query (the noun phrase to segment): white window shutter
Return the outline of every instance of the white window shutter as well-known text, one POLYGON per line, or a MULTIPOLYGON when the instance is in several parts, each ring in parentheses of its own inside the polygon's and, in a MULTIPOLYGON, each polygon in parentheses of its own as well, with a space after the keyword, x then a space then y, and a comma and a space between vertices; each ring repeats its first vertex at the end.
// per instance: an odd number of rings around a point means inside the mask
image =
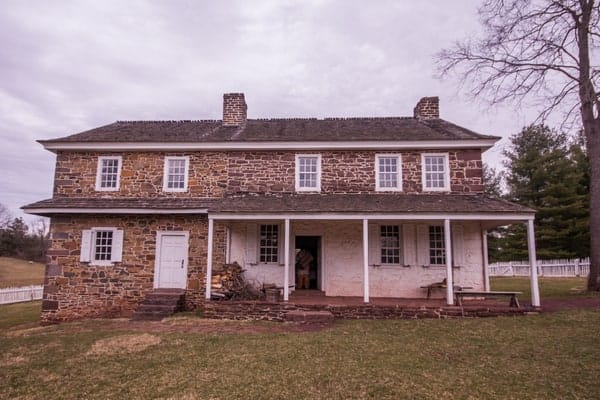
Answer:
POLYGON ((427 225, 417 225, 417 264, 420 265, 427 266, 430 264, 429 249, 429 229, 427 225))
POLYGON ((91 260, 92 233, 92 230, 83 230, 82 233, 81 247, 80 256, 80 262, 90 262, 91 260))
POLYGON ((284 224, 279 224, 278 227, 278 238, 277 236, 278 244, 278 262, 280 265, 284 265, 284 257, 285 245, 284 240, 285 242, 284 224))
POLYGON ((123 246, 123 242, 124 230, 114 230, 113 233, 112 247, 111 256, 111 262, 121 262, 122 260, 123 246))
POLYGON ((258 235, 257 228, 257 224, 253 223, 248 223, 246 226, 246 264, 257 264, 258 235))
POLYGON ((403 265, 417 265, 416 231, 416 226, 413 224, 403 224, 402 227, 402 252, 404 259, 403 265))
POLYGON ((368 226, 369 246, 369 250, 368 259, 370 265, 381 265, 381 246, 380 229, 380 225, 376 224, 371 224, 368 226))
POLYGON ((464 241, 464 229, 462 225, 454 225, 452 228, 452 251, 453 249, 452 257, 454 266, 465 266, 464 241))

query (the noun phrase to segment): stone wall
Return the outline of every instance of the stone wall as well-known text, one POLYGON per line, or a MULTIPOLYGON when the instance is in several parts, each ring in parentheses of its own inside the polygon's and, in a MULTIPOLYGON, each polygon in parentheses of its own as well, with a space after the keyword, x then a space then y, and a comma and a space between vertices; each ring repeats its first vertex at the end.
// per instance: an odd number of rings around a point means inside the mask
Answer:
POLYGON ((211 152, 191 152, 187 153, 167 152, 133 152, 111 153, 87 152, 68 152, 60 151, 57 155, 55 174, 54 197, 151 197, 221 197, 227 185, 227 153, 211 152), (189 167, 188 188, 187 192, 163 192, 163 181, 164 159, 169 156, 190 156, 189 167), (95 191, 98 157, 121 155, 123 162, 121 170, 119 191, 95 191))
POLYGON ((471 306, 459 307, 455 306, 439 307, 429 307, 425 306, 419 307, 371 305, 302 305, 290 303, 273 303, 257 301, 229 301, 217 302, 211 301, 205 303, 203 307, 203 316, 207 318, 234 320, 264 320, 280 322, 286 321, 285 314, 290 311, 330 311, 336 319, 405 319, 483 317, 518 315, 526 314, 532 310, 525 308, 512 308, 504 306, 471 306))
MULTIPOLYGON (((207 241, 207 217, 198 215, 188 216, 171 215, 151 216, 104 216, 53 217, 51 221, 51 247, 48 252, 44 286, 44 296, 42 308, 42 322, 54 322, 72 320, 85 317, 129 317, 147 293, 153 289, 157 231, 189 231, 188 275, 186 299, 188 308, 193 308, 204 301, 207 241), (79 262, 82 231, 93 227, 115 227, 124 231, 122 262, 118 262, 108 266, 97 266, 79 262)), ((224 263, 225 235, 223 226, 216 226, 213 263, 224 263)))
MULTIPOLYGON (((226 194, 255 193, 293 193, 295 189, 295 155, 303 152, 285 151, 233 152, 129 152, 118 153, 61 152, 57 153, 54 196, 59 197, 191 197, 221 197, 226 194), (168 156, 190 156, 188 191, 184 192, 163 192, 163 179, 164 159, 168 156), (95 191, 98 156, 121 155, 123 159, 119 191, 95 191)), ((369 151, 321 151, 322 163, 321 193, 371 193, 375 191, 375 155, 381 152, 369 151)), ((478 149, 445 152, 449 155, 451 192, 483 192, 481 154, 478 149)), ((421 152, 416 151, 394 152, 402 156, 403 191, 409 193, 422 192, 421 152)), ((430 152, 444 152, 440 150, 431 150, 430 152)))

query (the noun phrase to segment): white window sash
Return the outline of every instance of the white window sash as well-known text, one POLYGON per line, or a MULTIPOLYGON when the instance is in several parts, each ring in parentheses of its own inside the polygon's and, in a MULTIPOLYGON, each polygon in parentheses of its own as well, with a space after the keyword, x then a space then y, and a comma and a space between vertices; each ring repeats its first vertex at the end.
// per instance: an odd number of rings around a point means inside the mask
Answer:
MULTIPOLYGON (((297 154, 295 158, 295 187, 296 191, 320 192, 321 188, 321 154, 297 154), (316 167, 315 186, 301 186, 301 174, 307 174, 303 170, 301 173, 301 164, 303 159, 314 159, 316 163, 316 167)), ((314 172, 307 172, 311 174, 314 172)))
MULTIPOLYGON (((386 191, 401 192, 403 188, 402 173, 402 160, 401 155, 397 154, 377 154, 375 157, 375 167, 376 187, 376 191, 386 191), (396 182, 396 186, 392 187, 384 186, 382 184, 380 167, 382 161, 386 159, 396 159, 396 169, 395 173, 396 182)), ((391 173, 389 172, 383 172, 386 173, 391 173)))
POLYGON ((163 176, 163 192, 185 192, 188 190, 189 168, 189 156, 184 156, 176 157, 165 157, 164 163, 163 176), (169 184, 171 161, 184 161, 183 184, 183 188, 169 188, 169 184))
POLYGON ((450 176, 449 157, 449 153, 422 153, 421 158, 422 180, 422 191, 450 191, 450 176), (444 167, 443 175, 444 185, 440 187, 430 187, 427 183, 427 179, 426 160, 432 157, 443 157, 443 169, 444 167))
POLYGON ((99 156, 98 159, 96 179, 96 183, 95 187, 96 191, 119 191, 120 187, 120 178, 122 166, 122 156, 99 156), (102 171, 104 161, 108 161, 110 160, 115 160, 119 163, 117 164, 116 179, 116 183, 115 187, 102 187, 102 179, 104 175, 102 171))

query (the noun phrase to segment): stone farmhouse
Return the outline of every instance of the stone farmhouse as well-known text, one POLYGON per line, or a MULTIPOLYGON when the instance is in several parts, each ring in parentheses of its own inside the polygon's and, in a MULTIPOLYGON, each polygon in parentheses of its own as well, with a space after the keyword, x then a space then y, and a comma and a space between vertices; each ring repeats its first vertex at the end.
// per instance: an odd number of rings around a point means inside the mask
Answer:
MULTIPOLYGON (((500 138, 482 135, 439 118, 439 98, 426 96, 418 102, 411 117, 369 118, 332 118, 248 119, 244 93, 224 94, 223 120, 175 121, 121 121, 62 138, 38 141, 56 156, 53 197, 22 207, 28 213, 50 217, 51 244, 46 266, 42 321, 53 322, 89 317, 130 316, 149 293, 158 288, 183 288, 187 308, 200 307, 211 298, 211 272, 214 266, 236 262, 244 269, 245 278, 255 285, 274 284, 281 288, 284 302, 297 288, 296 254, 303 249, 311 255, 308 287, 330 296, 359 296, 367 303, 375 297, 423 298, 423 286, 446 279, 447 287, 441 294, 451 306, 455 284, 488 291, 486 230, 500 225, 526 223, 529 234, 530 261, 535 265, 534 210, 483 194, 481 155, 500 138)), ((536 274, 532 273, 532 306, 539 306, 536 274)))

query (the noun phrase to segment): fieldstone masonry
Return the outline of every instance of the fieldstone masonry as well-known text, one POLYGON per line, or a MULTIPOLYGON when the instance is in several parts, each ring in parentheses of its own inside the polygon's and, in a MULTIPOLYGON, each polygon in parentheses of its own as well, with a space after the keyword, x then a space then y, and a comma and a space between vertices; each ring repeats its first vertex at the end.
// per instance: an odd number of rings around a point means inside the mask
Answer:
MULTIPOLYGON (((146 294, 153 289, 157 231, 188 231, 190 235, 188 277, 186 299, 188 308, 193 308, 202 303, 205 289, 207 220, 206 216, 194 215, 181 216, 177 215, 151 216, 102 216, 54 217, 51 221, 51 232, 52 246, 48 252, 42 312, 42 322, 54 322, 71 320, 86 317, 102 317, 131 316, 146 294), (122 261, 109 266, 97 266, 79 262, 82 230, 93 227, 115 227, 124 231, 123 254, 122 261)), ((225 235, 223 226, 216 225, 213 263, 224 263, 225 251, 225 235)))

